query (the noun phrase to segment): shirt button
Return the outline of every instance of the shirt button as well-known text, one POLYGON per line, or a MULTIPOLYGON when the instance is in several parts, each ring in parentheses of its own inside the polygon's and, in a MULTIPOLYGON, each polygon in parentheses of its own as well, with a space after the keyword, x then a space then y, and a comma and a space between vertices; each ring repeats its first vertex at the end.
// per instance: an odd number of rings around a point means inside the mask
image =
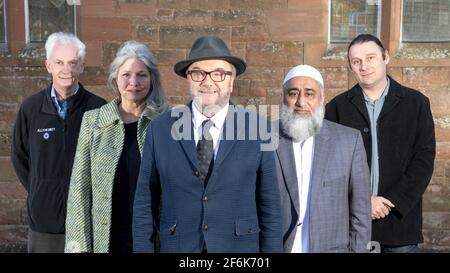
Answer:
POLYGON ((369 131, 369 127, 368 129, 367 127, 362 130, 366 133, 370 132, 369 131))
POLYGON ((203 230, 206 231, 208 230, 208 227, 206 223, 203 227, 203 230))
POLYGON ((206 196, 204 196, 202 200, 205 202, 208 201, 208 197, 206 196))
POLYGON ((195 176, 199 176, 199 172, 197 171, 195 171, 194 174, 195 176))

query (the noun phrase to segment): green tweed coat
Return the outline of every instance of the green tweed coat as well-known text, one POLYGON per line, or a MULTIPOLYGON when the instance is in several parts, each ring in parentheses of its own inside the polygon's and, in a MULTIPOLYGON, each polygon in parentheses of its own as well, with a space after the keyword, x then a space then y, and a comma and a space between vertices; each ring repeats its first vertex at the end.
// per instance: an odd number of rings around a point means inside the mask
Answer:
MULTIPOLYGON (((119 98, 112 101, 98 109, 92 110, 85 113, 81 126, 70 185, 67 204, 66 237, 65 252, 89 252, 104 253, 109 251, 111 221, 112 193, 114 179, 118 162, 122 152, 125 134, 125 130, 118 109, 119 98)), ((139 148, 142 155, 147 126, 152 118, 159 114, 156 111, 146 108, 138 122, 137 137, 139 148)))

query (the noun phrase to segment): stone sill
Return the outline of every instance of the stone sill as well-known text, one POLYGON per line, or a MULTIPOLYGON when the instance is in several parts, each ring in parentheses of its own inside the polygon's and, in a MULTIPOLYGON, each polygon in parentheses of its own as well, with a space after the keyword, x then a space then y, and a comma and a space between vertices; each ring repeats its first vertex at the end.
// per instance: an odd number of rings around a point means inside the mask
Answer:
POLYGON ((8 243, 4 243, 0 242, 0 253, 27 253, 27 244, 26 242, 8 243))
POLYGON ((12 225, 14 226, 6 225, 0 225, 0 253, 27 253, 27 239, 28 227, 25 225, 12 225))
POLYGON ((5 43, 0 43, 0 58, 10 58, 12 57, 11 52, 10 52, 7 44, 5 43))
POLYGON ((346 61, 347 59, 347 52, 348 44, 329 44, 327 50, 322 54, 321 59, 323 60, 327 60, 346 61))
POLYGON ((20 59, 45 59, 46 56, 44 43, 29 43, 19 52, 18 57, 20 59))
POLYGON ((450 128, 450 117, 442 117, 438 118, 434 118, 434 123, 442 128, 450 128))
POLYGON ((403 43, 397 51, 395 52, 394 57, 400 60, 435 60, 450 59, 450 42, 444 42, 442 43, 403 43))
POLYGON ((427 245, 419 245, 419 248, 418 252, 421 253, 450 253, 450 246, 444 247, 438 247, 427 245))
MULTIPOLYGON (((450 60, 450 42, 445 42, 443 43, 406 43, 402 44, 398 50, 391 56, 398 60, 413 60, 418 61, 422 60, 426 61, 433 60, 450 60)), ((321 56, 322 60, 330 60, 347 61, 347 52, 348 44, 329 44, 327 49, 321 56)))

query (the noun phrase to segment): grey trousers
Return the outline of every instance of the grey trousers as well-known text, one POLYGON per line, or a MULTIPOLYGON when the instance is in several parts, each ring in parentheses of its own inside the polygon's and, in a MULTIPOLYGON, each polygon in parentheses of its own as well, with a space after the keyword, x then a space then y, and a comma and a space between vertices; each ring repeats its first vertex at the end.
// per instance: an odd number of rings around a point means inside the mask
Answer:
POLYGON ((43 233, 35 231, 28 229, 28 243, 27 247, 28 253, 64 253, 65 239, 65 234, 57 234, 43 233))

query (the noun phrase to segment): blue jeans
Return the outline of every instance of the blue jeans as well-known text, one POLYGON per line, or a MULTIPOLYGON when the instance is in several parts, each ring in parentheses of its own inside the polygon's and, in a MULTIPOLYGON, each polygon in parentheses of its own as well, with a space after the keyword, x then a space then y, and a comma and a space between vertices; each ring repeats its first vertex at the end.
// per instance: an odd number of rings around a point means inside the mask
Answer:
POLYGON ((418 248, 417 244, 410 244, 412 245, 393 246, 385 245, 381 245, 381 253, 416 253, 418 252, 418 248))

